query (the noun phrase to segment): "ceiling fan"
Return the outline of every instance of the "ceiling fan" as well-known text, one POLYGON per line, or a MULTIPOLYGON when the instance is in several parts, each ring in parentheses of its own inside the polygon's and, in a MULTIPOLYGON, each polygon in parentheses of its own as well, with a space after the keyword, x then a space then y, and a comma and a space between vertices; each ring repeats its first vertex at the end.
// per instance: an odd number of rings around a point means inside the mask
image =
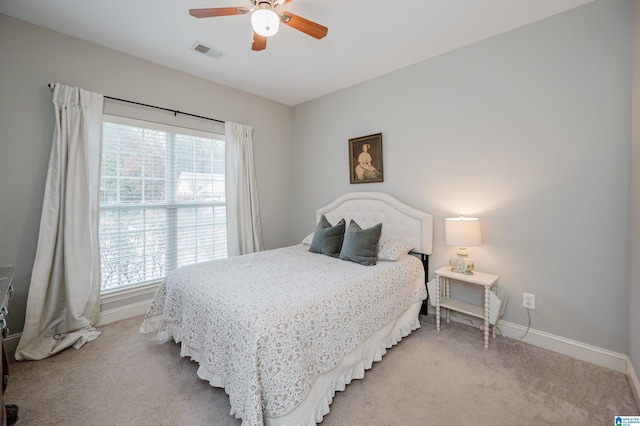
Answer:
POLYGON ((230 7, 195 9, 190 9, 189 14, 197 18, 217 17, 222 16, 251 14, 251 21, 253 32, 252 50, 257 51, 264 50, 266 47, 267 38, 277 33, 280 22, 300 31, 317 39, 320 39, 326 36, 328 32, 328 28, 289 12, 276 12, 276 7, 289 3, 294 0, 248 0, 254 5, 251 9, 244 7, 230 7))

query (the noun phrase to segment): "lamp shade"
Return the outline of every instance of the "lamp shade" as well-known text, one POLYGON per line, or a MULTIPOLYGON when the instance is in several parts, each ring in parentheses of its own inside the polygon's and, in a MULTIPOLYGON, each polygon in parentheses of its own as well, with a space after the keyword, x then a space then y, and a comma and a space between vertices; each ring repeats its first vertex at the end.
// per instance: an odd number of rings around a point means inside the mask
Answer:
POLYGON ((460 217, 458 218, 447 218, 445 221, 445 229, 446 243, 447 245, 463 247, 473 247, 478 246, 482 243, 480 224, 478 218, 472 218, 460 217))
POLYGON ((272 10, 267 8, 263 8, 254 11, 251 16, 252 29, 258 34, 265 37, 268 37, 276 34, 279 28, 280 19, 277 13, 272 10))

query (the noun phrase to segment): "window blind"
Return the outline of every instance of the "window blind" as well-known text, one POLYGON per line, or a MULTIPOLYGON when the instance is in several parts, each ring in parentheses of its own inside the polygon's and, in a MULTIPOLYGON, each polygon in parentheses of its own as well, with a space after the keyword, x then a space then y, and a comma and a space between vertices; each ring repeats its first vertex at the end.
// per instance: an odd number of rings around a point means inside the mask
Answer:
POLYGON ((225 159, 224 135, 216 133, 109 115, 105 115, 103 125, 103 146, 100 195, 100 235, 102 287, 104 291, 160 280, 170 271, 182 266, 227 256, 226 232, 225 159))

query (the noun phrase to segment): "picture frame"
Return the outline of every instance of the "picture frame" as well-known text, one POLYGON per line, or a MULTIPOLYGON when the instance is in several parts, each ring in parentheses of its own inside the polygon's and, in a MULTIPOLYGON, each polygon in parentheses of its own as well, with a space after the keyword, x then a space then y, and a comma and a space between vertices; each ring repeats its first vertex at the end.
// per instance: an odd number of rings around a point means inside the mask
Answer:
POLYGON ((382 132, 370 135, 349 139, 348 144, 349 152, 350 184, 366 183, 383 182, 383 169, 382 132))

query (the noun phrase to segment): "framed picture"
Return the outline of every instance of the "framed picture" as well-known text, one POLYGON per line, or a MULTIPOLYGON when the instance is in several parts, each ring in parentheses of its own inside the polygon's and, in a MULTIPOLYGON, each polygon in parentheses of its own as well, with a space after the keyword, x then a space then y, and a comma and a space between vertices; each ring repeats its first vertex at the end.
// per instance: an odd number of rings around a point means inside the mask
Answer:
POLYGON ((382 145, 382 133, 379 133, 351 139, 349 139, 350 184, 362 183, 383 182, 383 168, 382 145))

